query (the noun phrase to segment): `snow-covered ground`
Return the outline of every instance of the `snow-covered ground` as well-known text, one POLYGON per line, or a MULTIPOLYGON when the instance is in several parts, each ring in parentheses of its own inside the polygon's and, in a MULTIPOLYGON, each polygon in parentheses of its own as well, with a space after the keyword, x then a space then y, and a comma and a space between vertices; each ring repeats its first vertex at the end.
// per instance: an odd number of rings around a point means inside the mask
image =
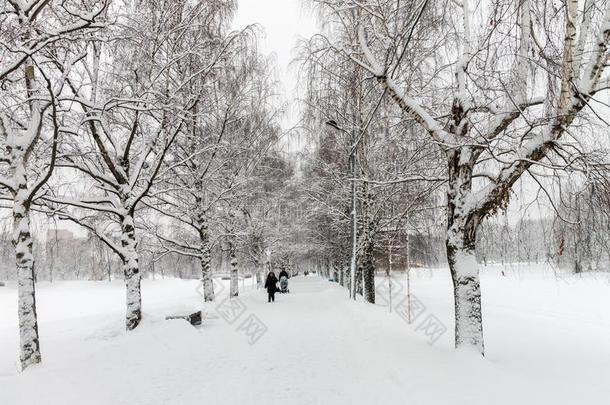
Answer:
POLYGON ((202 328, 196 329, 182 320, 164 321, 165 315, 184 312, 201 307, 197 280, 160 280, 143 282, 144 323, 133 332, 123 331, 124 289, 120 282, 63 282, 38 285, 38 302, 43 363, 19 374, 15 285, 0 288, 0 404, 274 404, 512 404, 608 404, 610 400, 610 279, 607 274, 575 276, 556 276, 547 269, 509 267, 501 277, 499 266, 484 268, 482 279, 486 358, 452 349, 451 285, 447 269, 412 271, 412 292, 420 305, 412 325, 401 318, 402 279, 394 281, 394 311, 390 314, 384 286, 379 289, 379 305, 349 302, 345 290, 316 276, 292 278, 289 295, 278 295, 275 304, 268 304, 264 292, 254 290, 247 279, 246 290, 230 308, 225 300, 205 309, 207 317, 202 328), (425 327, 431 319, 438 323, 431 329, 425 327))

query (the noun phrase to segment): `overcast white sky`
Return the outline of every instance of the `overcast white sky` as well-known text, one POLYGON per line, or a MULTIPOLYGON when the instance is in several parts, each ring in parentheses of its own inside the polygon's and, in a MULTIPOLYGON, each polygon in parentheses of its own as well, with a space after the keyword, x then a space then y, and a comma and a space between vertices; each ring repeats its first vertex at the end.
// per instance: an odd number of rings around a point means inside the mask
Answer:
POLYGON ((285 129, 295 125, 299 117, 298 111, 295 107, 294 99, 296 95, 295 88, 297 81, 297 76, 296 68, 288 68, 294 56, 293 50, 298 38, 307 38, 317 32, 317 25, 313 16, 309 10, 302 5, 303 0, 239 0, 238 12, 233 24, 235 29, 242 28, 250 24, 258 23, 264 30, 265 34, 261 41, 261 51, 265 54, 276 56, 279 78, 282 83, 281 89, 283 93, 283 97, 292 108, 287 115, 284 121, 285 129))

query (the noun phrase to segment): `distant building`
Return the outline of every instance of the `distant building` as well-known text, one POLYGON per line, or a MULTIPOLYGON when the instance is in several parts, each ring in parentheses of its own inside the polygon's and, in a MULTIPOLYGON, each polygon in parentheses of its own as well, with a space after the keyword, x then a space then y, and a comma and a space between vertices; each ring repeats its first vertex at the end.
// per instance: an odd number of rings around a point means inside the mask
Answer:
POLYGON ((47 243, 51 243, 57 240, 68 241, 68 240, 72 240, 74 239, 74 235, 71 231, 63 229, 49 229, 46 236, 47 243))
POLYGON ((95 264, 93 261, 95 251, 90 239, 76 236, 73 232, 65 229, 55 229, 47 231, 46 236, 45 253, 45 260, 40 262, 39 270, 44 278, 51 280, 56 279, 80 279, 81 277, 99 279, 103 276, 103 271, 94 269, 95 264))

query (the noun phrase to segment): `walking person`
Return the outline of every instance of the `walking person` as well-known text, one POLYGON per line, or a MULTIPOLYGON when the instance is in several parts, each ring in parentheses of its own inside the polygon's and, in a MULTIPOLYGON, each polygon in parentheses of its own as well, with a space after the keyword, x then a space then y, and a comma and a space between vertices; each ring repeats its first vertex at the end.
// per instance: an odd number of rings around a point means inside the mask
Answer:
POLYGON ((280 291, 281 293, 285 293, 289 292, 288 287, 288 280, 289 276, 286 270, 282 268, 282 270, 279 274, 280 291))
POLYGON ((268 295, 268 302, 274 302, 275 298, 275 293, 277 290, 277 285, 278 280, 273 271, 271 271, 268 275, 266 279, 265 286, 263 286, 267 289, 268 295))
POLYGON ((290 278, 288 272, 284 269, 283 268, 281 272, 280 272, 278 276, 280 280, 283 277, 290 278))

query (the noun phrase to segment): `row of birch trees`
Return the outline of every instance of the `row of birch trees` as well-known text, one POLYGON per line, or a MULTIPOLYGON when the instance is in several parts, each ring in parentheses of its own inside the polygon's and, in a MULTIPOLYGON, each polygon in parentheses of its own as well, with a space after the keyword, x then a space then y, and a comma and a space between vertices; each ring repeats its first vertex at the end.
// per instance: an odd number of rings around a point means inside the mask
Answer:
MULTIPOLYGON (((453 281, 456 347, 471 347, 482 355, 484 347, 479 269, 476 252, 483 221, 506 209, 514 193, 514 186, 526 182, 555 207, 559 216, 573 227, 586 215, 589 225, 604 219, 603 208, 607 202, 607 185, 608 105, 603 101, 609 87, 610 2, 602 0, 535 1, 409 0, 370 1, 334 0, 310 0, 310 4, 323 22, 323 31, 301 45, 302 72, 308 80, 303 102, 307 107, 304 119, 313 139, 311 169, 316 179, 310 195, 318 208, 318 222, 336 219, 324 228, 322 249, 341 252, 343 256, 327 253, 341 269, 352 267, 349 283, 364 284, 364 297, 373 303, 375 291, 370 289, 370 243, 380 251, 384 243, 378 232, 421 228, 440 211, 431 211, 419 222, 414 212, 442 206, 446 257, 453 281), (577 185, 581 197, 562 209, 555 189, 568 181, 577 185)), ((349 289, 354 297, 360 286, 349 289)))
MULTIPOLYGON (((151 255, 153 264, 170 254, 195 258, 200 263, 206 301, 214 299, 210 267, 210 252, 217 247, 231 257, 232 274, 231 295, 237 295, 238 258, 251 254, 260 262, 268 237, 260 223, 265 214, 262 203, 256 206, 256 193, 266 193, 265 175, 287 163, 275 147, 282 134, 278 124, 281 112, 275 94, 276 87, 272 63, 258 52, 259 27, 253 26, 234 32, 230 27, 237 5, 234 0, 193 1, 143 0, 11 0, 0 4, 0 141, 3 153, 0 159, 0 198, 4 207, 13 211, 12 241, 17 270, 21 369, 42 361, 36 312, 34 240, 31 219, 33 215, 45 215, 80 225, 116 258, 107 260, 108 266, 119 263, 126 287, 126 329, 136 329, 142 318, 141 259, 144 254, 151 255)), ((289 166, 276 178, 281 188, 290 171, 289 166)))

